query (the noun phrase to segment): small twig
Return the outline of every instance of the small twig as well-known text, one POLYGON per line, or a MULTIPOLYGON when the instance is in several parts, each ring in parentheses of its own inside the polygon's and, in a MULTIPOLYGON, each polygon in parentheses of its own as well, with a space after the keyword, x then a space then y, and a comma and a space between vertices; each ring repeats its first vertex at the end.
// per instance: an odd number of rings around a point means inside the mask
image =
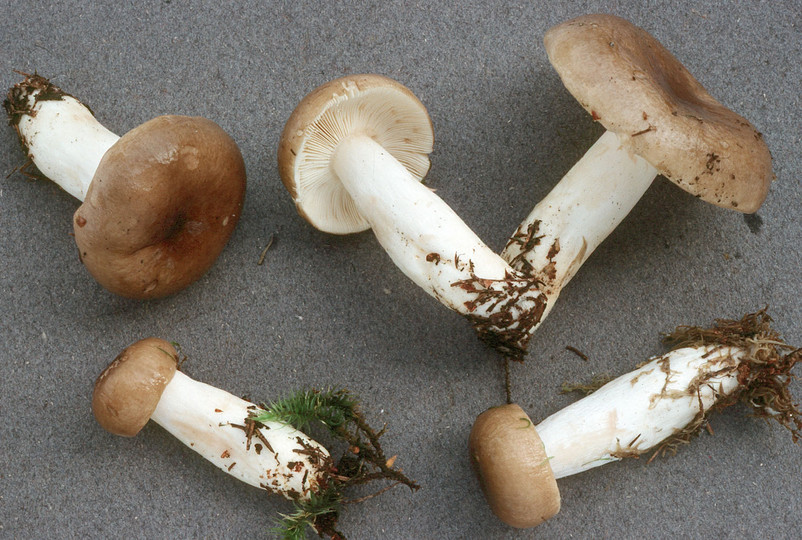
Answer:
POLYGON ((246 451, 250 450, 251 443, 254 433, 256 427, 256 423, 252 421, 247 421, 250 420, 246 418, 245 423, 247 427, 246 432, 246 451))
POLYGON ((258 260, 257 265, 261 266, 264 262, 267 252, 271 247, 273 245, 275 234, 272 234, 267 244, 262 251, 258 260))
MULTIPOLYGON (((264 445, 270 452, 275 454, 275 450, 272 447, 269 442, 261 432, 258 428, 256 428, 254 433, 257 437, 264 445)), ((255 423, 252 419, 251 422, 255 424, 255 423)))
POLYGON ((582 360, 587 361, 589 360, 588 356, 583 353, 576 348, 572 346, 568 345, 565 349, 575 354, 581 358, 582 360))
POLYGON ((403 484, 399 480, 389 485, 374 493, 364 496, 360 498, 349 500, 344 500, 341 504, 357 504, 365 501, 380 495, 388 491, 394 487, 403 484))
POLYGON ((262 433, 258 429, 257 423, 250 418, 246 418, 243 425, 230 422, 225 425, 244 431, 246 435, 246 450, 250 449, 251 439, 255 436, 260 440, 269 451, 275 454, 275 452, 270 444, 262 433))
POLYGON ((29 157, 23 164, 18 166, 11 170, 11 172, 4 178, 8 179, 17 172, 24 177, 30 180, 50 180, 36 169, 32 159, 29 157))
POLYGON ((30 157, 26 162, 21 165, 17 166, 12 169, 10 173, 8 173, 5 177, 5 179, 9 179, 15 173, 19 171, 21 172, 23 168, 27 166, 30 161, 30 157))

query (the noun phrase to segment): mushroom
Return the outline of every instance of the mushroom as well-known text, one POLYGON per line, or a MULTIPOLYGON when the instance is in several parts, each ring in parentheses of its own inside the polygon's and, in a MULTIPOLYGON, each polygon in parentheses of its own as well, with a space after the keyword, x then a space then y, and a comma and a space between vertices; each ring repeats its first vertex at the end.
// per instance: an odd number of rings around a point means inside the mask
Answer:
POLYGON ((428 153, 432 150, 433 136, 431 121, 423 104, 406 88, 395 81, 379 75, 356 75, 335 80, 321 86, 304 98, 289 118, 279 142, 278 163, 281 179, 295 201, 298 212, 317 229, 334 234, 348 234, 372 228, 379 242, 402 272, 427 292, 468 319, 482 339, 506 355, 522 358, 531 333, 545 307, 545 299, 534 281, 514 270, 499 256, 490 250, 448 205, 420 182, 429 169, 428 153))
POLYGON ((681 327, 669 337, 679 345, 669 353, 655 358, 636 370, 611 381, 588 396, 550 416, 536 426, 518 405, 510 404, 490 409, 479 415, 471 431, 469 443, 470 458, 492 510, 504 522, 515 527, 534 527, 559 512, 559 495, 555 480, 627 457, 635 457, 650 451, 658 453, 673 449, 677 443, 686 442, 705 424, 708 413, 715 408, 723 408, 740 400, 750 405, 757 416, 774 419, 790 430, 795 443, 802 432, 802 416, 788 389, 791 368, 802 359, 802 350, 788 347, 769 326, 770 318, 763 311, 736 321, 721 321, 711 330, 681 327))
POLYGON ((218 125, 208 119, 179 116, 163 116, 155 118, 130 131, 121 138, 104 128, 86 106, 41 76, 30 75, 10 90, 4 106, 26 152, 41 172, 83 203, 74 214, 73 223, 80 259, 97 281, 111 292, 131 298, 144 299, 167 296, 181 290, 201 277, 213 263, 227 242, 239 219, 245 190, 245 168, 238 146, 218 125))
POLYGON ((747 213, 755 212, 765 199, 773 176, 770 153, 760 134, 749 122, 716 101, 672 54, 643 29, 612 15, 588 15, 565 22, 547 31, 544 42, 550 60, 568 90, 592 116, 608 130, 527 217, 509 241, 502 255, 513 267, 543 282, 549 311, 561 290, 595 249, 627 215, 659 173, 705 202, 747 213))
POLYGON ((291 500, 307 499, 323 485, 333 466, 328 451, 303 433, 286 424, 275 422, 256 422, 252 419, 260 410, 256 405, 222 390, 194 380, 177 370, 178 353, 170 343, 156 338, 147 338, 130 345, 102 372, 95 383, 92 406, 95 418, 102 427, 113 434, 134 437, 150 419, 154 421, 217 467, 247 484, 279 494, 291 500))

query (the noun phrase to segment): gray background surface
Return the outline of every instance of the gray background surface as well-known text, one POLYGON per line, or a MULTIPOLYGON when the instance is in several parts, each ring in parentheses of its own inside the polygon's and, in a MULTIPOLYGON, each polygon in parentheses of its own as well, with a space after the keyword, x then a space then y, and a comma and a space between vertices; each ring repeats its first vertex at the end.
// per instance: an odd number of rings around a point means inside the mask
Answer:
POLYGON ((413 494, 400 487, 345 511, 341 528, 352 538, 800 537, 802 451, 781 428, 748 418, 740 405, 713 418, 714 436, 704 433, 672 458, 615 463, 559 481, 564 507, 557 517, 534 531, 514 531, 494 519, 467 464, 466 439, 476 414, 504 400, 502 369, 498 356, 477 341, 468 323, 427 296, 398 271, 369 232, 342 238, 319 233, 298 216, 277 175, 275 156, 280 131, 298 101, 317 85, 345 74, 376 71, 406 84, 430 110, 436 138, 428 184, 495 250, 602 131, 565 90, 546 59, 541 37, 550 26, 581 14, 602 11, 624 16, 653 34, 689 68, 714 96, 749 119, 764 135, 774 157, 775 182, 764 206, 751 218, 702 203, 659 178, 631 214, 581 269, 533 340, 526 364, 513 366, 513 398, 537 421, 576 399, 558 392, 562 381, 586 381, 596 374, 621 374, 662 349, 658 335, 680 324, 708 324, 716 317, 736 317, 768 305, 779 330, 791 343, 802 343, 800 181, 800 92, 802 7, 799 2, 451 2, 278 2, 265 5, 173 2, 53 2, 0 1, 0 86, 7 89, 21 78, 11 70, 38 71, 91 106, 102 123, 119 135, 154 116, 169 113, 205 116, 218 122, 240 145, 248 171, 248 190, 242 220, 217 264, 204 278, 180 294, 160 301, 138 302, 115 297, 98 286, 79 262, 70 231, 76 201, 49 182, 12 173, 25 159, 9 126, 0 131, 0 537, 252 537, 266 534, 277 512, 288 512, 290 504, 225 476, 154 424, 132 439, 112 437, 96 424, 90 411, 91 384, 102 369, 125 345, 150 334, 179 342, 190 358, 184 370, 194 378, 258 400, 274 399, 300 387, 346 386, 361 396, 371 421, 390 425, 384 446, 424 488, 413 494), (256 262, 272 234, 276 240, 260 267, 256 262), (588 363, 564 349, 569 344, 589 355, 588 363))

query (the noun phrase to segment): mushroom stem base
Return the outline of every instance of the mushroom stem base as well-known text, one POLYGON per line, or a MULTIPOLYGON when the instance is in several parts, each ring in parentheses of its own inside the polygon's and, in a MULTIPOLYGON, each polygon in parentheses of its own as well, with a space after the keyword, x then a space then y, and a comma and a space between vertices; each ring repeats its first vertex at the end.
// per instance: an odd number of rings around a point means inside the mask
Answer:
POLYGON ((65 93, 42 77, 34 75, 12 88, 4 105, 16 128, 21 141, 32 161, 43 174, 80 201, 84 201, 89 186, 104 154, 120 138, 99 123, 88 108, 75 98, 65 93))
POLYGON ((332 169, 348 191, 358 210, 371 226, 378 240, 401 271, 427 292, 448 307, 467 317, 482 339, 505 355, 522 358, 533 329, 539 322, 545 306, 545 299, 535 281, 515 271, 477 236, 446 203, 414 178, 401 163, 369 136, 353 135, 341 141, 332 158, 332 169))

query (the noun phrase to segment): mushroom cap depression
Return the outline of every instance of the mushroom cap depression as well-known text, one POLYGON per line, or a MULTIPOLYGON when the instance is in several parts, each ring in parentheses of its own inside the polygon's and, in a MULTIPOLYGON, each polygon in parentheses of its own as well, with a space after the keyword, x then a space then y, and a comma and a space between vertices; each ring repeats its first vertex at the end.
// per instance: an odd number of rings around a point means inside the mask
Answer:
POLYGON ((294 200, 299 214, 320 231, 338 234, 347 234, 368 230, 370 226, 357 210, 353 201, 332 170, 330 160, 340 141, 351 135, 367 135, 383 147, 417 179, 422 181, 431 166, 427 155, 432 151, 434 137, 431 121, 423 104, 405 87, 396 81, 379 75, 366 74, 340 78, 320 86, 304 98, 291 115, 283 131, 278 148, 278 165, 281 178, 294 200))
POLYGON ((488 503, 496 516, 509 525, 520 528, 533 527, 547 520, 559 512, 560 506, 559 490, 543 444, 527 414, 516 403, 492 408, 478 415, 470 434, 469 443, 470 459, 488 503))
POLYGON ((649 162, 671 181, 692 194, 716 205, 748 213, 755 212, 766 198, 773 177, 770 153, 761 135, 749 122, 714 99, 675 57, 647 32, 623 19, 609 15, 588 15, 568 21, 549 30, 544 40, 549 59, 569 91, 591 115, 609 130, 615 132, 637 154, 649 162))
POLYGON ((119 295, 140 299, 163 297, 181 290, 201 277, 212 265, 226 244, 240 217, 246 182, 244 161, 236 144, 215 122, 202 118, 161 115, 124 134, 104 155, 88 189, 84 202, 75 213, 73 220, 76 241, 82 262, 101 285, 119 295))
POLYGON ((146 338, 135 343, 124 349, 96 380, 92 402, 93 411, 96 419, 102 427, 113 434, 130 437, 135 436, 149 420, 159 401, 164 389, 172 379, 177 367, 177 352, 171 344, 158 338, 146 338))

